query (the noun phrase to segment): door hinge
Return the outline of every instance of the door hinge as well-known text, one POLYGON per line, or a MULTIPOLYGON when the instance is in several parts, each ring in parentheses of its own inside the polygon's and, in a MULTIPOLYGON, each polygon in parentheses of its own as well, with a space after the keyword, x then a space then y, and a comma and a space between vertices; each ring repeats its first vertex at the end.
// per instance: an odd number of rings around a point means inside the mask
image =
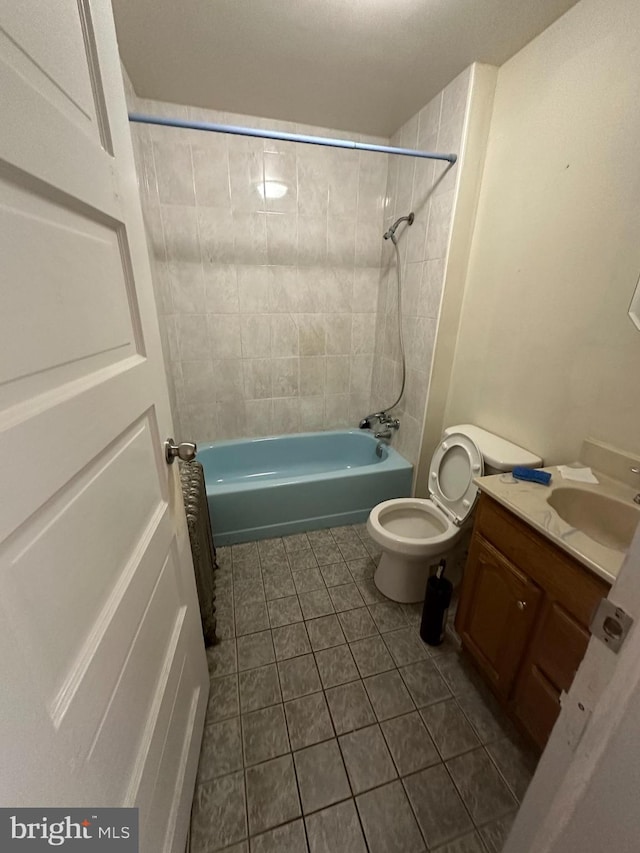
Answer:
POLYGON ((591 634, 598 638, 614 652, 618 652, 633 625, 633 618, 620 607, 614 604, 609 599, 605 598, 600 601, 590 625, 591 634))

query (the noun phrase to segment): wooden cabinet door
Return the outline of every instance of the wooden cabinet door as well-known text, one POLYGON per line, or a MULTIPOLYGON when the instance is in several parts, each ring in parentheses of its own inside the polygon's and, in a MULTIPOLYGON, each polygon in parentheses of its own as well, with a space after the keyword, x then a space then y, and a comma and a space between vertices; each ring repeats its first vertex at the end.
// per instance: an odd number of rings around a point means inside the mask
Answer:
POLYGON ((540 748, 544 748, 560 710, 560 691, 567 691, 584 656, 589 640, 589 631, 583 626, 558 602, 546 599, 536 628, 515 688, 512 708, 517 718, 540 748))
POLYGON ((473 540, 466 568, 456 622, 456 627, 464 646, 487 676, 497 694, 506 699, 509 695, 531 633, 542 594, 540 589, 525 575, 480 536, 476 535, 473 540))

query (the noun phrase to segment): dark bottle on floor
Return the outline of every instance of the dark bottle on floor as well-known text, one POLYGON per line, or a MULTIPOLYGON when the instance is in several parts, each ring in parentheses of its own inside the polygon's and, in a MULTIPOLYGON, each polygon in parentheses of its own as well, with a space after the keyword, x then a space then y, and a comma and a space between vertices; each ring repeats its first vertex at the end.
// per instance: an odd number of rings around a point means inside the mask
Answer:
POLYGON ((447 616, 452 594, 452 585, 450 581, 443 577, 447 562, 443 559, 439 564, 436 574, 429 577, 427 584, 421 623, 420 634, 423 640, 430 645, 440 645, 444 640, 447 616))

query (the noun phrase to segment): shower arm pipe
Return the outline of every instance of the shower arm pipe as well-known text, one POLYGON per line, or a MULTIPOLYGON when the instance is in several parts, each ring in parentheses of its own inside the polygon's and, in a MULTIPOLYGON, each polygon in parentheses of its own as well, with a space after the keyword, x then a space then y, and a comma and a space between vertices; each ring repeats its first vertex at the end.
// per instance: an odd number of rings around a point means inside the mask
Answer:
POLYGON ((427 159, 446 161, 453 165, 457 160, 457 154, 443 154, 423 151, 412 149, 389 146, 325 137, 237 126, 170 118, 137 113, 129 113, 129 122, 151 124, 186 129, 252 137, 355 150, 383 153, 427 159))

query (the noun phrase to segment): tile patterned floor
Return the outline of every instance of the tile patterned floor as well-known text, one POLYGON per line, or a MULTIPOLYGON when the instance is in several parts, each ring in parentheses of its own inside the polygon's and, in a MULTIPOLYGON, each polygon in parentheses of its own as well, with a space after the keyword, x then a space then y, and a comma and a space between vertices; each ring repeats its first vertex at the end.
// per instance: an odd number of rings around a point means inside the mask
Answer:
POLYGON ((211 689, 193 809, 191 853, 306 853, 421 853, 499 853, 536 763, 477 677, 461 658, 453 631, 440 648, 427 647, 418 636, 421 606, 394 604, 379 594, 372 579, 379 554, 362 524, 218 549, 217 604, 219 644, 208 651, 211 689))

